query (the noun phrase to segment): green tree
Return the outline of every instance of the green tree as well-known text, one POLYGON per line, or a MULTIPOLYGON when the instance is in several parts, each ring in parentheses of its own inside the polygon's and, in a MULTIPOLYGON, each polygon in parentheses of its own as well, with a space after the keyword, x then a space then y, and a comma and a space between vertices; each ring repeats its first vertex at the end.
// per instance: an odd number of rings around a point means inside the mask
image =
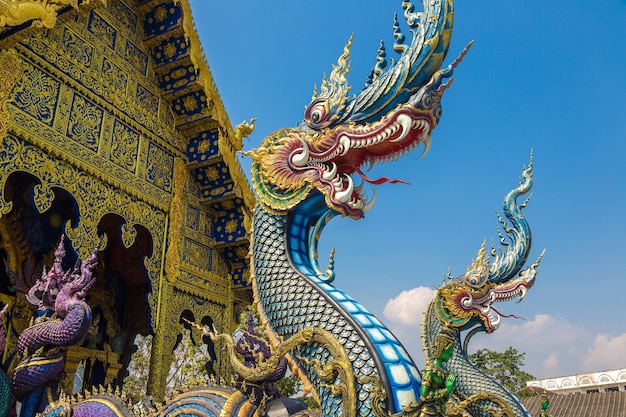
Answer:
POLYGON ((188 332, 183 332, 183 336, 181 341, 173 353, 173 358, 168 375, 166 379, 166 395, 171 395, 172 392, 189 387, 204 385, 208 383, 208 377, 205 366, 207 356, 203 349, 203 345, 193 343, 188 332))
MULTIPOLYGON (((170 395, 174 391, 190 386, 204 385, 208 383, 208 377, 205 366, 208 357, 201 344, 193 345, 188 333, 184 331, 182 339, 172 356, 172 362, 166 380, 166 395, 170 395)), ((128 368, 128 376, 124 377, 123 389, 135 402, 146 396, 147 381, 149 377, 152 336, 143 337, 139 334, 134 341, 138 349, 132 356, 128 368)))
POLYGON ((137 335, 134 342, 137 347, 137 351, 132 354, 131 360, 127 368, 128 374, 124 379, 123 384, 123 391, 132 398, 135 403, 146 395, 146 388, 149 375, 152 340, 152 336, 145 336, 137 335))
POLYGON ((470 361, 479 369, 492 377, 511 392, 516 392, 525 387, 527 382, 536 378, 523 370, 525 353, 521 353, 513 347, 510 347, 503 352, 497 352, 486 349, 481 349, 474 353, 469 355, 470 361))
POLYGON ((298 393, 302 387, 302 383, 295 375, 289 375, 284 377, 275 383, 277 388, 283 397, 291 397, 298 393))
POLYGON ((300 397, 298 398, 307 404, 307 409, 313 411, 318 410, 321 408, 320 407, 316 400, 311 395, 307 395, 307 396, 300 397))

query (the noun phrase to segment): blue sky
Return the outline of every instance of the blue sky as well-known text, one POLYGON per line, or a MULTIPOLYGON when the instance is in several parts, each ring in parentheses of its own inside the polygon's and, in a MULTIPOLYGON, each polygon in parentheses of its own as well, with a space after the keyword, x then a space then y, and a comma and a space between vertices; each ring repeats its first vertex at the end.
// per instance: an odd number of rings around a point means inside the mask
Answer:
MULTIPOLYGON (((572 0, 566 2, 475 0, 457 2, 454 33, 447 63, 473 38, 476 42, 455 73, 453 86, 444 95, 442 120, 433 133, 431 152, 419 161, 417 155, 377 167, 371 175, 404 179, 412 184, 378 185, 376 206, 363 220, 333 219, 319 243, 322 260, 335 247, 336 285, 352 295, 391 327, 421 366, 420 312, 449 267, 454 275, 462 274, 484 239, 497 239, 495 210, 501 210, 502 197, 516 185, 532 148, 534 155, 535 181, 532 199, 525 211, 535 237, 531 261, 546 247, 536 284, 521 304, 500 304, 500 312, 524 316, 525 320, 507 319, 494 335, 477 338, 471 347, 503 350, 511 345, 526 353, 526 370, 539 378, 626 367, 626 326, 624 301, 626 290, 626 105, 626 1, 610 0, 599 2, 572 0)), ((384 38, 391 58, 393 12, 401 13, 401 0, 319 0, 314 2, 241 0, 236 2, 191 0, 194 17, 211 70, 233 125, 257 116, 256 128, 244 149, 255 148, 270 131, 299 124, 314 87, 339 56, 351 33, 355 33, 349 80, 357 93, 374 63, 379 41, 384 38)))

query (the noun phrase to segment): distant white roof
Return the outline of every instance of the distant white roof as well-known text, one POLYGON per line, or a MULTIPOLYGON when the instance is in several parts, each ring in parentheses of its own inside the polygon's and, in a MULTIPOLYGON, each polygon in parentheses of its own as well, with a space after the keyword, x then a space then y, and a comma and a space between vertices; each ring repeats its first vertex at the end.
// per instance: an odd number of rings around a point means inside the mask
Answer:
POLYGON ((555 377, 531 381, 526 382, 526 386, 542 388, 554 392, 572 392, 597 388, 601 390, 607 387, 618 387, 620 391, 626 389, 626 368, 612 370, 579 374, 567 376, 555 377))

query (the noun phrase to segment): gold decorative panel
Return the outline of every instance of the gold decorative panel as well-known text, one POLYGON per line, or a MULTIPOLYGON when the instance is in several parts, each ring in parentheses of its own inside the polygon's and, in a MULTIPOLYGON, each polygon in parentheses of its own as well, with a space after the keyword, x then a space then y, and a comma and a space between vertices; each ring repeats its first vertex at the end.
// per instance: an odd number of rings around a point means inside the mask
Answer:
POLYGON ((81 144, 93 152, 97 152, 99 147, 100 137, 102 130, 102 122, 104 118, 104 110, 100 108, 76 92, 72 99, 72 104, 69 121, 66 131, 66 136, 71 139, 81 144))
POLYGON ((87 30, 102 40, 103 43, 107 45, 111 49, 114 51, 117 37, 117 30, 109 23, 96 12, 95 11, 90 14, 88 21, 87 30))
MULTIPOLYGON (((7 214, 11 209, 10 203, 6 202, 3 194, 4 184, 11 173, 21 171, 35 175, 42 183, 38 199, 42 200, 37 204, 41 210, 49 207, 54 194, 49 191, 53 187, 59 187, 69 192, 77 202, 81 220, 75 228, 66 224, 66 233, 82 259, 87 257, 98 239, 97 227, 101 219, 108 213, 117 214, 126 221, 122 228, 125 247, 130 247, 134 241, 134 225, 144 226, 151 234, 154 249, 152 256, 144 261, 153 288, 158 288, 162 248, 162 238, 165 232, 165 213, 136 198, 111 187, 107 184, 83 171, 53 157, 41 149, 9 133, 0 142, 2 150, 0 154, 0 215, 7 214)), ((153 291, 149 296, 149 304, 152 311, 156 311, 156 295, 153 291)))
POLYGON ((92 63, 92 57, 94 52, 94 48, 69 28, 65 27, 63 31, 62 37, 60 45, 65 54, 74 64, 84 68, 90 67, 92 63))
POLYGON ((13 93, 14 100, 22 110, 40 122, 52 127, 58 101, 61 82, 29 62, 24 61, 22 65, 23 69, 23 74, 16 84, 13 93))
POLYGON ((112 162, 134 173, 136 168, 137 156, 140 137, 139 133, 122 122, 115 120, 113 126, 113 131, 110 158, 112 162))

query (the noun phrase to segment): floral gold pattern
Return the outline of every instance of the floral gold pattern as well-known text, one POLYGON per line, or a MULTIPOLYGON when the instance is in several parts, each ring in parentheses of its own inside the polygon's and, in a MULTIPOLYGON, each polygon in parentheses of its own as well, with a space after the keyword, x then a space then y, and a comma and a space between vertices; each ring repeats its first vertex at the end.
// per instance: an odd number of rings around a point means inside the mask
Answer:
POLYGON ((0 51, 0 78, 2 82, 0 85, 0 138, 2 138, 6 132, 7 128, 7 123, 9 119, 9 115, 6 109, 6 104, 9 99, 9 95, 22 70, 20 61, 15 51, 9 50, 0 51))

